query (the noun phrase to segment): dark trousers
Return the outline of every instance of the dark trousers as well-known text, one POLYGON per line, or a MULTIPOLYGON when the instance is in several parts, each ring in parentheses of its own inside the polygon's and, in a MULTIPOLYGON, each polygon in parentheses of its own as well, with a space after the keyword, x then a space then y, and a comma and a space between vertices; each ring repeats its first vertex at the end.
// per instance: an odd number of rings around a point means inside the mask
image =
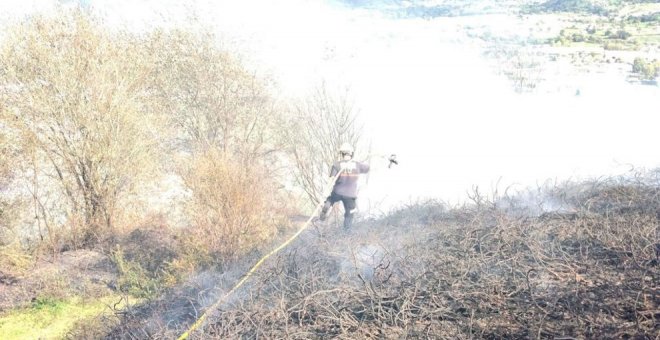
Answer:
POLYGON ((356 198, 339 195, 333 192, 326 200, 322 211, 322 215, 325 215, 329 210, 332 205, 339 201, 342 201, 345 212, 344 217, 344 228, 347 229, 351 227, 353 219, 354 214, 353 214, 356 207, 356 198))

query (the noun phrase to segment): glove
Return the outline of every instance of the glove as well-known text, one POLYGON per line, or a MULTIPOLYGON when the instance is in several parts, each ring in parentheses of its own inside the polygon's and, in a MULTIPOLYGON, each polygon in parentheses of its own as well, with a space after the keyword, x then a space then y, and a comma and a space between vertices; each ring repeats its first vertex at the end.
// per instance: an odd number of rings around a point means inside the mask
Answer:
POLYGON ((388 168, 391 168, 392 164, 398 165, 398 161, 396 160, 396 156, 397 155, 393 154, 388 158, 389 161, 388 168))

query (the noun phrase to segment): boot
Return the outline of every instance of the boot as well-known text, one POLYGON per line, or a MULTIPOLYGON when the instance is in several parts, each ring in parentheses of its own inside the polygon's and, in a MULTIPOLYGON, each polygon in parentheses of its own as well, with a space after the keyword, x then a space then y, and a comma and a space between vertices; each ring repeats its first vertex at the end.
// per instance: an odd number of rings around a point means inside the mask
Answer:
POLYGON ((344 224, 343 226, 344 230, 348 230, 351 229, 353 221, 353 215, 351 214, 344 216, 344 224))
POLYGON ((319 218, 321 221, 325 221, 327 217, 327 214, 329 210, 331 205, 329 201, 326 201, 320 213, 319 218))

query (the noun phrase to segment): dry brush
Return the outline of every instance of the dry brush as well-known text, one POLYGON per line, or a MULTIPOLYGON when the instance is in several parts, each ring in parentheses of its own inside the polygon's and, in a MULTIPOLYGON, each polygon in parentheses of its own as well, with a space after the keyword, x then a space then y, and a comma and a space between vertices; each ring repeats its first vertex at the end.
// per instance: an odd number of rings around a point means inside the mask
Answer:
MULTIPOLYGON (((485 338, 620 338, 653 339, 659 331, 660 299, 658 292, 660 246, 656 213, 659 189, 656 183, 611 179, 556 187, 546 197, 559 193, 574 209, 572 213, 522 214, 511 207, 498 208, 495 201, 484 199, 477 205, 449 208, 436 204, 434 210, 422 205, 405 208, 384 219, 365 222, 351 233, 325 238, 311 231, 257 275, 249 285, 220 309, 195 336, 199 338, 288 338, 292 339, 327 338, 437 338, 454 339, 485 338)), ((151 332, 149 336, 156 338, 181 332, 201 311, 181 316, 169 326, 151 332)))

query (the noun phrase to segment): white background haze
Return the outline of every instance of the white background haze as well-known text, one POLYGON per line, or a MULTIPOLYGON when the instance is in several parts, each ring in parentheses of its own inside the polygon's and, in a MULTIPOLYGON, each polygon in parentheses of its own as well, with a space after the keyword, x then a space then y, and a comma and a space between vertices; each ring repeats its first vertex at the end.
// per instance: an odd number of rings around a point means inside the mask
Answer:
MULTIPOLYGON (((384 210, 395 205, 426 198, 436 198, 455 203, 465 200, 467 191, 476 185, 486 193, 512 185, 520 189, 550 180, 579 179, 620 174, 632 168, 655 168, 658 164, 660 135, 657 124, 660 100, 660 87, 629 84, 621 73, 611 72, 577 74, 560 70, 551 83, 542 83, 534 93, 517 94, 506 78, 483 55, 483 45, 466 35, 463 25, 476 22, 502 29, 515 23, 516 15, 423 19, 389 19, 374 11, 351 9, 330 1, 275 0, 185 1, 86 0, 81 2, 91 10, 107 17, 110 22, 141 30, 157 25, 177 25, 194 17, 202 23, 213 27, 257 69, 272 76, 285 96, 302 96, 324 80, 330 89, 350 89, 374 152, 378 154, 396 153, 400 161, 399 167, 387 169, 385 159, 373 158, 374 170, 362 187, 360 201, 362 209, 384 210)), ((55 1, 2 1, 0 8, 4 21, 35 11, 54 7, 55 1)))

